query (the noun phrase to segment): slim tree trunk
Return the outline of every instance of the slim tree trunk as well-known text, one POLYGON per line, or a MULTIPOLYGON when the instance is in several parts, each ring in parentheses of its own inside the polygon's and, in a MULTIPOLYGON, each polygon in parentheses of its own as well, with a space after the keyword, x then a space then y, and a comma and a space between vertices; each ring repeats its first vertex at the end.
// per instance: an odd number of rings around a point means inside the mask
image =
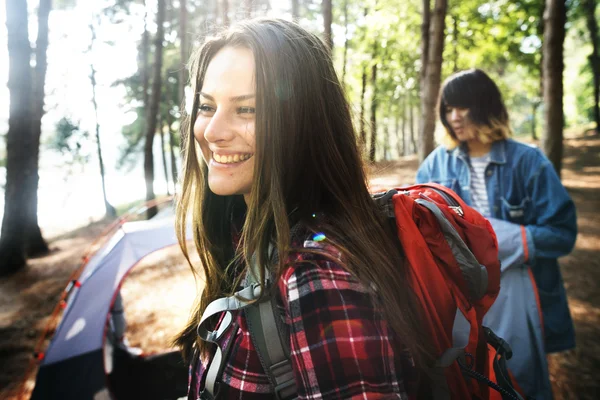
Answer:
POLYGON ((142 76, 143 98, 144 116, 147 121, 148 106, 149 102, 149 56, 150 48, 149 33, 147 29, 147 22, 148 14, 146 4, 144 0, 145 15, 144 13, 144 29, 142 39, 142 49, 141 53, 142 63, 142 76))
POLYGON ((167 129, 169 140, 169 149, 170 155, 172 180, 174 184, 174 192, 177 193, 177 182, 178 178, 177 169, 177 165, 175 155, 175 133, 172 129, 173 121, 173 117, 170 112, 167 115, 167 125, 168 131, 167 129))
POLYGON ((252 17, 252 8, 253 0, 242 0, 242 9, 244 17, 244 18, 248 19, 252 17))
POLYGON ((388 160, 391 156, 391 147, 390 143, 391 141, 390 128, 390 124, 392 112, 392 99, 388 99, 387 115, 385 119, 385 134, 383 146, 383 156, 384 160, 388 160))
POLYGON ((402 157, 404 149, 404 135, 399 127, 400 127, 400 118, 398 114, 399 113, 396 113, 394 122, 395 128, 395 132, 397 143, 397 151, 398 157, 402 157))
POLYGON ((423 93, 422 104, 422 114, 421 131, 419 137, 419 162, 421 162, 433 151, 434 145, 434 134, 436 119, 436 115, 435 111, 438 94, 440 87, 442 59, 443 55, 444 37, 445 19, 447 8, 447 0, 436 0, 431 20, 430 30, 429 53, 427 58, 426 75, 423 93))
POLYGON ((406 126, 407 119, 406 112, 407 106, 410 107, 408 95, 404 95, 406 96, 402 96, 400 107, 401 118, 402 120, 401 133, 402 153, 399 152, 399 156, 406 155, 406 142, 407 141, 406 126))
POLYGON ((180 0, 180 24, 179 29, 180 49, 180 62, 178 80, 178 98, 180 106, 180 114, 183 115, 185 100, 185 96, 184 92, 187 79, 187 73, 186 64, 188 56, 187 31, 187 21, 188 17, 187 6, 187 0, 180 0))
POLYGON ((166 185, 167 195, 170 195, 169 183, 169 175, 167 165, 166 149, 166 145, 164 135, 164 128, 162 119, 159 114, 158 132, 160 136, 162 161, 165 179, 166 185))
POLYGON ((23 184, 31 179, 34 163, 33 159, 35 155, 31 124, 31 97, 32 81, 30 64, 31 50, 28 35, 28 25, 27 4, 25 0, 6 0, 6 21, 8 40, 9 75, 7 84, 10 96, 9 127, 6 139, 6 177, 4 210, 0 240, 0 275, 8 275, 26 266, 26 238, 27 210, 23 205, 31 194, 27 192, 28 186, 23 184))
MULTIPOLYGON (((153 141, 155 135, 161 95, 162 77, 161 71, 162 67, 163 40, 164 36, 165 0, 158 0, 157 19, 157 30, 155 40, 155 46, 154 73, 152 85, 152 93, 146 127, 146 134, 144 150, 144 166, 146 186, 146 200, 150 201, 155 199, 153 180, 154 181, 153 141)), ((147 212, 148 219, 152 217, 157 213, 156 207, 150 207, 147 212)))
POLYGON ((48 253, 48 246, 42 235, 38 222, 39 157, 39 147, 40 143, 42 118, 44 114, 45 80, 46 80, 47 62, 48 34, 48 20, 52 5, 52 0, 41 0, 39 4, 38 13, 38 33, 35 52, 36 65, 34 70, 33 81, 32 114, 33 160, 34 164, 29 183, 30 187, 28 190, 31 194, 27 204, 28 210, 27 215, 29 219, 27 227, 27 233, 26 252, 29 257, 36 256, 48 253))
POLYGON ((428 59, 429 51, 430 34, 429 33, 430 29, 431 17, 431 9, 430 0, 422 0, 422 13, 421 36, 421 58, 420 56, 421 63, 420 80, 421 96, 423 96, 424 87, 424 83, 426 78, 426 71, 428 59))
POLYGON ((222 1, 221 5, 222 5, 221 11, 222 15, 222 25, 224 26, 228 26, 229 24, 229 16, 228 18, 229 10, 229 0, 220 0, 222 1))
POLYGON ((365 115, 365 99, 367 78, 366 67, 363 67, 362 78, 361 94, 360 107, 360 136, 362 151, 366 153, 366 133, 365 120, 366 122, 365 115))
POLYGON ((141 50, 139 54, 141 68, 142 90, 142 121, 136 142, 138 142, 146 135, 149 109, 149 86, 150 82, 149 73, 149 64, 150 42, 149 33, 147 28, 148 22, 148 8, 145 0, 143 2, 144 9, 142 42, 141 43, 141 50))
POLYGON ((566 10, 566 0, 545 0, 546 8, 544 14, 544 38, 543 43, 544 61, 543 65, 544 73, 545 130, 542 139, 542 148, 553 165, 559 177, 562 165, 564 116, 563 111, 563 72, 564 68, 563 49, 565 34, 566 10))
POLYGON ((372 90, 371 107, 371 135, 370 148, 369 159, 371 162, 375 162, 376 151, 377 135, 377 112, 378 104, 377 81, 377 64, 376 60, 377 52, 377 42, 374 42, 373 49, 373 61, 371 79, 372 90))
POLYGON ((414 111, 414 107, 412 103, 412 98, 409 91, 409 108, 410 130, 410 147, 407 143, 405 154, 406 155, 412 154, 416 153, 417 148, 416 144, 415 133, 415 124, 414 111))
POLYGON ((459 59, 458 50, 458 20, 457 16, 453 16, 452 18, 453 22, 453 35, 452 33, 453 41, 452 39, 453 45, 453 61, 452 59, 453 67, 453 72, 457 72, 458 70, 458 57, 459 59))
POLYGON ((297 22, 300 16, 299 13, 299 0, 292 0, 292 11, 291 9, 292 15, 292 19, 297 22))
POLYGON ((588 30, 590 34, 590 38, 592 45, 592 52, 588 57, 593 74, 594 96, 594 118, 596 125, 596 132, 600 132, 600 62, 598 30, 598 24, 595 17, 596 13, 596 0, 586 0, 584 4, 586 12, 588 30))
POLYGON ((322 8, 324 28, 324 34, 323 38, 331 52, 333 48, 332 29, 332 0, 322 0, 322 8))
MULTIPOLYGON (((180 0, 180 29, 179 33, 180 39, 180 65, 178 79, 178 92, 179 110, 180 118, 183 116, 185 108, 185 84, 187 80, 187 69, 185 65, 187 61, 188 55, 187 30, 187 23, 188 15, 186 1, 188 0, 180 0)), ((174 133, 171 128, 172 124, 172 117, 170 113, 167 116, 168 131, 172 178, 174 183, 174 188, 176 188, 177 180, 177 167, 174 152, 175 142, 174 133)))
POLYGON ((342 72, 342 84, 345 88, 345 82, 347 66, 347 58, 349 45, 348 34, 348 0, 344 0, 344 6, 343 10, 344 16, 344 24, 345 28, 344 41, 343 63, 342 72))
POLYGON ((536 126, 536 121, 537 103, 533 103, 532 106, 532 140, 537 140, 537 136, 536 131, 537 127, 536 126))
MULTIPOLYGON (((93 62, 90 65, 90 78, 92 89, 92 104, 94 109, 95 121, 95 134, 99 167, 100 170, 103 198, 105 206, 105 216, 112 218, 116 217, 116 210, 107 200, 105 180, 105 171, 102 154, 100 134, 100 128, 98 114, 98 107, 96 95, 96 72, 93 62)), ((96 34, 93 22, 89 25, 91 33, 91 42, 88 51, 92 54, 94 43, 96 38, 96 34)))

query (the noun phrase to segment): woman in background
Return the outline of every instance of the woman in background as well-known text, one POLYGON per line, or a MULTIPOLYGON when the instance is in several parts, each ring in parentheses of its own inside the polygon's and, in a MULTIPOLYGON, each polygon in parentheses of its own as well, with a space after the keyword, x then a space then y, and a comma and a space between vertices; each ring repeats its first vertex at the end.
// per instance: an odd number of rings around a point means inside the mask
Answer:
POLYGON ((502 269, 500 294, 484 319, 484 324, 509 343, 513 351, 512 359, 507 363, 525 393, 538 399, 552 399, 546 354, 575 347, 574 330, 557 258, 568 254, 573 249, 577 233, 575 206, 549 161, 538 148, 509 139, 510 133, 508 114, 498 88, 491 78, 481 70, 473 69, 455 74, 448 78, 441 89, 439 101, 439 115, 446 132, 445 144, 434 150, 420 166, 416 177, 417 183, 436 182, 451 188, 466 202, 488 218, 497 234, 502 269))

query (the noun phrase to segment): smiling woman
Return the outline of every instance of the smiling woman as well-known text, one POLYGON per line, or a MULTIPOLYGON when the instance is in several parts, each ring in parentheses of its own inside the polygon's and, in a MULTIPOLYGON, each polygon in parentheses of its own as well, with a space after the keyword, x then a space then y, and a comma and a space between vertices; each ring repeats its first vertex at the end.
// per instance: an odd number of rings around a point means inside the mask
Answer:
MULTIPOLYGON (((272 398, 276 394, 285 398, 401 397, 414 392, 415 364, 420 367, 430 360, 427 340, 422 333, 415 301, 406 283, 405 261, 387 220, 370 196, 347 100, 334 70, 329 50, 321 40, 294 23, 275 19, 246 20, 207 40, 191 61, 193 103, 189 118, 182 124, 184 141, 183 183, 176 213, 181 247, 187 255, 185 236, 186 218, 191 215, 194 237, 206 281, 200 300, 177 342, 191 361, 190 399, 202 398, 245 399, 272 398), (241 290, 257 294, 257 301, 278 310, 273 322, 284 321, 281 329, 282 345, 290 348, 283 368, 275 368, 275 363, 263 364, 266 356, 260 340, 251 340, 253 320, 245 310, 214 310, 220 304, 240 304, 240 298, 222 299, 241 290), (286 372, 274 377, 273 370, 286 372)), ((277 334, 266 337, 267 341, 279 343, 277 334)))

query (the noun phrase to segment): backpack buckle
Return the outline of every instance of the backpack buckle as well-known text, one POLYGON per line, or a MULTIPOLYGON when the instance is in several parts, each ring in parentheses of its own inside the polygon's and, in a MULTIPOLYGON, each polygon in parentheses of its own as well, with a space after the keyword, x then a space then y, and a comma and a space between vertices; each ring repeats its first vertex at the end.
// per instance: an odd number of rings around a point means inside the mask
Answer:
POLYGON ((281 400, 285 400, 295 398, 296 394, 296 388, 295 390, 296 384, 295 380, 292 376, 292 379, 286 381, 274 387, 275 395, 276 399, 281 400), (290 388, 294 389, 286 393, 283 392, 290 388))
POLYGON ((490 328, 483 326, 484 331, 488 342, 500 355, 505 357, 506 360, 510 360, 512 356, 512 350, 510 346, 506 341, 495 334, 490 328))

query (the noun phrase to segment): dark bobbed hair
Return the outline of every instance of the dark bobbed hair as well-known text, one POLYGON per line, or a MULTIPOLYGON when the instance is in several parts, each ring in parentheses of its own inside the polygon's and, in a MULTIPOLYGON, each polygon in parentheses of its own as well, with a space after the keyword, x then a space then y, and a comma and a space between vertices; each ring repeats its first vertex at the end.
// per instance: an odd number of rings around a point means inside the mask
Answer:
POLYGON ((446 144, 453 148, 457 145, 458 141, 446 117, 447 107, 465 108, 469 110, 468 117, 476 127, 479 140, 486 143, 504 139, 510 136, 509 116, 503 101, 501 92, 495 82, 483 71, 479 69, 471 69, 456 73, 447 78, 441 89, 438 104, 439 117, 447 133, 446 144))
MULTIPOLYGON (((299 223, 315 230, 313 212, 323 212, 327 217, 319 222, 319 229, 342 252, 344 267, 370 288, 373 283, 377 288, 377 296, 390 326, 412 355, 419 366, 429 364, 431 357, 414 294, 408 286, 404 259, 386 219, 371 199, 349 107, 326 45, 318 38, 291 21, 261 18, 241 22, 208 40, 192 58, 190 74, 194 95, 191 114, 182 125, 184 157, 181 190, 177 207, 177 230, 180 244, 189 262, 185 238, 187 214, 191 213, 195 245, 199 253, 204 275, 205 286, 200 299, 186 327, 175 341, 188 357, 194 344, 204 355, 207 347, 196 335, 196 327, 206 306, 215 299, 233 293, 247 270, 237 271, 236 265, 247 265, 252 256, 256 256, 260 266, 267 265, 269 244, 273 243, 278 250, 279 264, 269 266, 278 277, 285 266, 286 256, 290 251, 312 252, 308 249, 290 249, 290 226, 299 223), (239 248, 232 248, 231 209, 244 200, 239 196, 218 196, 210 191, 207 181, 207 168, 202 161, 193 133, 199 102, 197 93, 201 90, 207 66, 218 51, 227 46, 249 48, 255 59, 256 104, 254 176, 239 248)), ((267 271, 260 270, 261 278, 267 271)))

